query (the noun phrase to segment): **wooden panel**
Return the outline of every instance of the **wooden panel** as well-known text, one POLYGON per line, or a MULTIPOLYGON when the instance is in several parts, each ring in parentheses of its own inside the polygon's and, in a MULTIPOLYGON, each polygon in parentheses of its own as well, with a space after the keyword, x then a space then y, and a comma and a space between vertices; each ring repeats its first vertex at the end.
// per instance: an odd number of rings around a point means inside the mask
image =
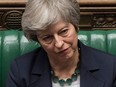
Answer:
MULTIPOLYGON (((80 6, 81 15, 80 26, 79 24, 81 30, 82 29, 116 29, 116 0, 79 0, 80 6)), ((16 29, 20 30, 21 28, 21 17, 23 12, 25 8, 25 2, 26 4, 27 0, 0 0, 0 30, 11 29, 16 29)))
POLYGON ((23 5, 28 1, 26 0, 0 0, 0 4, 1 6, 5 5, 9 6, 7 5, 13 5, 11 6, 16 5, 23 5))
POLYGON ((116 29, 116 7, 81 7, 81 18, 80 25, 81 29, 87 29, 85 28, 90 29, 116 29))
POLYGON ((21 17, 24 10, 24 7, 20 8, 0 8, 0 30, 11 29, 16 29, 20 30, 21 28, 21 17))
POLYGON ((79 3, 82 5, 111 5, 116 4, 116 0, 79 0, 79 3))
MULTIPOLYGON (((76 0, 82 5, 90 5, 94 4, 97 5, 99 4, 104 5, 102 4, 106 5, 110 4, 108 5, 112 4, 116 4, 116 0, 76 0)), ((27 1, 28 0, 0 0, 0 4, 25 4, 27 1)))

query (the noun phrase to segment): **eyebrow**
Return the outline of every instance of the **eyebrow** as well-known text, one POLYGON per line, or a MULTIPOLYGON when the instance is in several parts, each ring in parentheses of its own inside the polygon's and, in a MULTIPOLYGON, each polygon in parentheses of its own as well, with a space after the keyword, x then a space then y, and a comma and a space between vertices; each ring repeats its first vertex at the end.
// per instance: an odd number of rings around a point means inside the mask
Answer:
MULTIPOLYGON (((38 37, 42 37, 42 34, 45 34, 41 32, 44 32, 46 30, 38 30, 40 31, 36 31, 38 32, 36 33, 38 37)), ((69 23, 65 23, 66 25, 61 28, 60 28, 58 32, 65 28, 69 26, 69 23)))
POLYGON ((61 30, 69 26, 69 23, 65 23, 67 24, 60 29, 61 30))

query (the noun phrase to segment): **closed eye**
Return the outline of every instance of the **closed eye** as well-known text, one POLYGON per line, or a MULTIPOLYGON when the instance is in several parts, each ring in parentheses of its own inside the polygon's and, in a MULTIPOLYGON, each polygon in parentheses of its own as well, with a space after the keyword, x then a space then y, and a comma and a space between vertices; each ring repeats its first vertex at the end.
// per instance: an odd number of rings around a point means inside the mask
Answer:
POLYGON ((59 35, 63 36, 67 35, 68 31, 68 28, 66 28, 62 30, 59 32, 59 35))
POLYGON ((45 37, 44 35, 42 39, 45 41, 47 41, 53 38, 52 37, 51 35, 46 35, 45 37))

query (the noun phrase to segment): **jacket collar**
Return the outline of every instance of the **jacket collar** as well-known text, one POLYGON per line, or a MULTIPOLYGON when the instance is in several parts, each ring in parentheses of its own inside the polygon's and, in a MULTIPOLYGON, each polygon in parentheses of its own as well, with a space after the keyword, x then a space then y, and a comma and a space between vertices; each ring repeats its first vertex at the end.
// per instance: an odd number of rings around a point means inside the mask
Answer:
POLYGON ((80 67, 81 65, 80 72, 81 73, 80 76, 81 76, 80 81, 80 87, 103 87, 104 83, 104 82, 100 77, 99 79, 100 75, 99 72, 101 72, 100 69, 99 63, 97 63, 95 53, 96 55, 96 51, 93 51, 93 49, 84 45, 84 44, 79 41, 79 44, 78 44, 80 48, 80 60, 81 64, 80 67))
POLYGON ((44 48, 40 48, 39 52, 37 52, 35 57, 35 59, 36 57, 35 62, 32 69, 32 74, 40 74, 41 75, 47 67, 49 69, 50 68, 49 61, 47 55, 47 53, 42 49, 44 48))
MULTIPOLYGON (((81 54, 80 58, 81 68, 80 73, 81 71, 80 87, 103 87, 104 83, 105 82, 100 79, 96 77, 98 76, 96 75, 100 75, 96 72, 99 72, 100 66, 99 68, 99 64, 96 61, 96 57, 93 52, 92 49, 91 49, 83 44, 79 41, 78 40, 78 44, 81 50, 80 51, 80 56, 81 54)), ((41 48, 42 49, 38 52, 37 53, 36 57, 35 55, 36 60, 33 66, 32 70, 31 81, 29 87, 52 87, 52 85, 51 80, 50 69, 51 71, 49 61, 47 55, 47 53, 41 48)))
MULTIPOLYGON (((80 51, 80 58, 81 64, 82 66, 80 67, 85 67, 86 69, 91 71, 98 70, 100 69, 98 68, 100 68, 98 63, 96 61, 96 57, 91 49, 83 44, 82 42, 78 41, 78 48, 79 46, 81 50, 80 51)), ((49 61, 47 55, 47 54, 43 49, 42 47, 39 51, 39 52, 34 53, 36 54, 35 59, 36 57, 35 62, 32 69, 32 74, 42 74, 44 72, 45 68, 49 68, 50 70, 50 66, 49 61)))
POLYGON ((31 74, 30 79, 30 81, 28 87, 52 87, 51 78, 50 80, 51 76, 50 65, 48 59, 47 54, 41 47, 39 51, 35 53, 36 57, 35 55, 35 60, 33 65, 31 74))
POLYGON ((81 42, 79 40, 78 47, 80 47, 80 58, 82 67, 84 67, 88 70, 92 71, 93 70, 98 70, 99 69, 99 65, 96 61, 96 56, 94 54, 96 53, 93 53, 92 49, 89 49, 91 48, 86 46, 81 42))

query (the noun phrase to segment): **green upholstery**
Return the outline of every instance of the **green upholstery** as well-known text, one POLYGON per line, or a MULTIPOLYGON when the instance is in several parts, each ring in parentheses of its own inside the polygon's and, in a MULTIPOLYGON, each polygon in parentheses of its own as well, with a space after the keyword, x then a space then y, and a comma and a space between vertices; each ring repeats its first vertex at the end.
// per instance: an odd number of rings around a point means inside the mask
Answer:
POLYGON ((92 47, 95 48, 99 49, 105 52, 107 52, 107 50, 108 50, 106 46, 107 42, 106 44, 107 38, 106 39, 107 34, 106 34, 108 31, 95 30, 97 31, 93 31, 89 32, 91 31, 85 31, 87 32, 83 31, 79 32, 79 39, 87 45, 92 47))
POLYGON ((103 51, 107 53, 109 53, 113 55, 116 55, 116 30, 106 30, 108 31, 104 30, 105 31, 101 30, 94 30, 92 31, 81 31, 78 33, 78 37, 84 44, 89 46, 103 51))
MULTIPOLYGON (((33 50, 39 46, 37 42, 32 41, 28 41, 25 37, 22 31, 10 30, 6 30, 8 31, 0 31, 0 87, 4 87, 8 71, 9 67, 10 64, 12 60, 18 56, 28 52, 32 50, 33 50)), ((116 30, 109 30, 105 31, 101 30, 87 31, 83 31, 81 30, 78 34, 78 38, 85 44, 94 48, 96 48, 105 52, 110 53, 114 55, 116 55, 116 45, 115 47, 116 41, 116 30)))
POLYGON ((38 47, 38 44, 32 41, 29 41, 24 37, 23 32, 19 31, 11 30, 7 31, 0 31, 0 46, 1 44, 0 49, 0 87, 4 87, 5 81, 7 76, 6 76, 8 72, 9 66, 12 60, 16 57, 32 50, 38 47))

